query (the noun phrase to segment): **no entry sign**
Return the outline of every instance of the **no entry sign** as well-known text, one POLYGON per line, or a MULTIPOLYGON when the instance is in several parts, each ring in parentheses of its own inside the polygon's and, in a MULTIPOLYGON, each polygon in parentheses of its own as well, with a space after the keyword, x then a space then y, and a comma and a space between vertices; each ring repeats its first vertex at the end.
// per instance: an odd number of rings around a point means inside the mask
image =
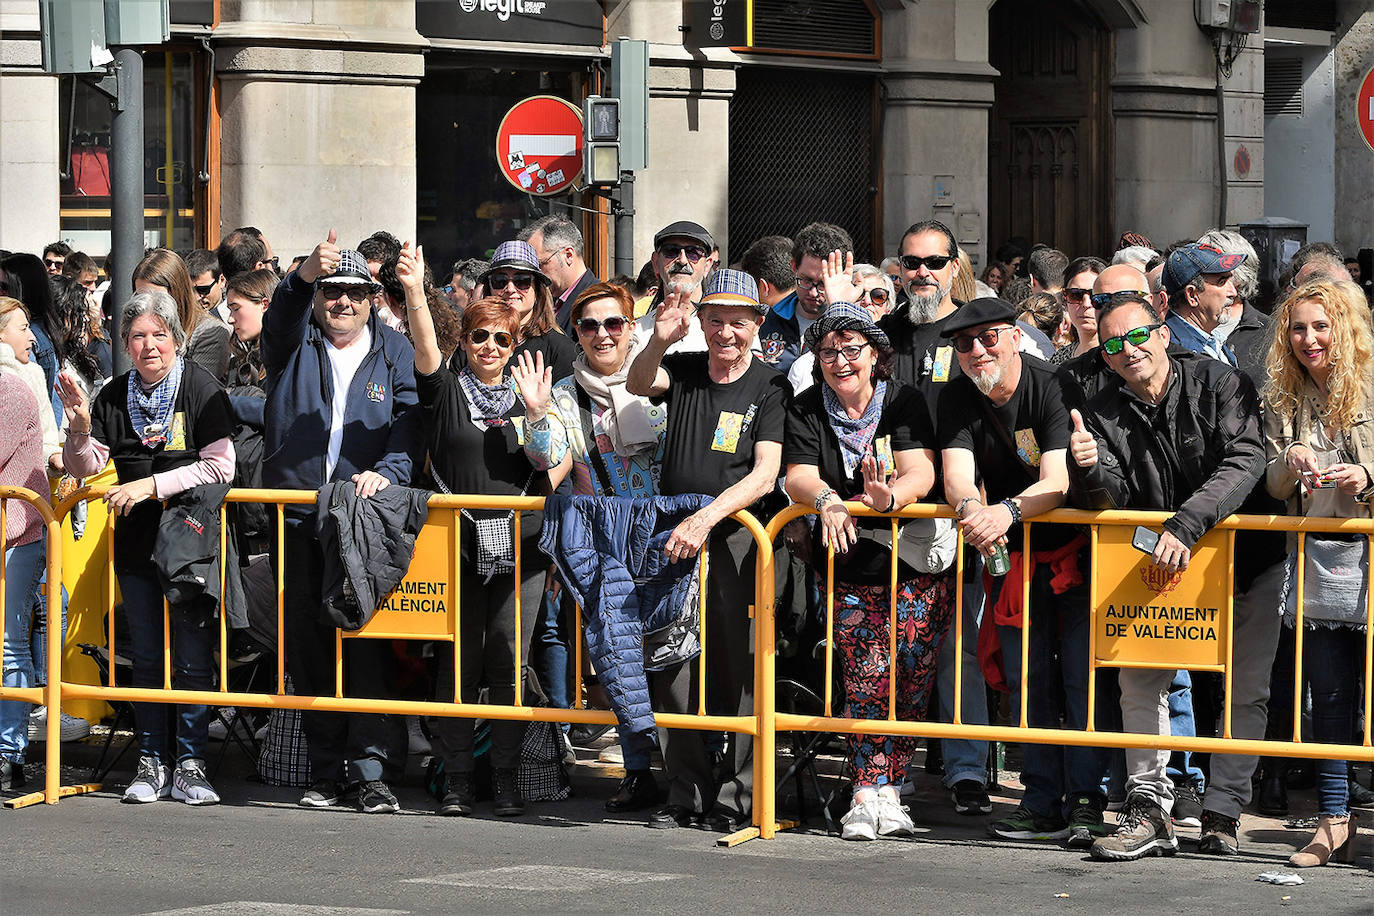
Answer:
POLYGON ((1361 84, 1357 97, 1357 121, 1365 142, 1374 150, 1374 67, 1366 74, 1361 84))
POLYGON ((582 171, 583 131, 581 111, 569 102, 552 96, 535 96, 519 102, 505 115, 498 130, 496 154, 500 171, 516 188, 534 195, 547 196, 567 191, 582 171))

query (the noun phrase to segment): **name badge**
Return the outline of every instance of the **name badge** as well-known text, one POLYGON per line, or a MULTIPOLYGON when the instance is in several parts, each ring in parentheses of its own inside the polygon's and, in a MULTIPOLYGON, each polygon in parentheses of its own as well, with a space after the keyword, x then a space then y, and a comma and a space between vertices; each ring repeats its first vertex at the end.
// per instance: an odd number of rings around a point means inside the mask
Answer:
POLYGON ((738 413, 722 411, 719 416, 718 424, 715 430, 711 446, 711 450, 733 454, 736 452, 745 421, 744 415, 738 413))
POLYGON ((953 349, 950 345, 937 348, 932 371, 933 381, 940 383, 947 382, 950 376, 951 366, 953 358, 953 349))
POLYGON ((1041 460, 1041 450, 1032 429, 1023 429, 1015 431, 1015 439, 1017 447, 1017 455, 1027 466, 1039 468, 1041 460))
POLYGON ((883 436, 874 440, 874 452, 880 476, 884 477, 896 473, 895 462, 891 446, 891 436, 883 436))
POLYGON ((172 419, 166 447, 166 451, 186 451, 185 418, 184 412, 176 412, 172 419))

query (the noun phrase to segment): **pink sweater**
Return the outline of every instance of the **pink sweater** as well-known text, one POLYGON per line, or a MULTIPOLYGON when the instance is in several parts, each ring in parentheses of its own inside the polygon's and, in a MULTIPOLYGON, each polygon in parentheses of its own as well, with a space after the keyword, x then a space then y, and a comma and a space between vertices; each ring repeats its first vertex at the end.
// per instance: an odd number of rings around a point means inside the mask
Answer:
MULTIPOLYGON (((199 459, 193 463, 173 470, 153 475, 157 499, 165 499, 198 485, 208 483, 225 483, 232 480, 235 467, 235 453, 232 439, 226 437, 199 448, 199 459)), ((87 433, 80 434, 69 431, 63 450, 64 466, 72 476, 90 476, 103 469, 109 458, 109 448, 87 433)))
MULTIPOLYGON (((48 497, 48 482, 44 467, 43 436, 38 402, 23 380, 12 373, 0 373, 0 485, 28 488, 44 498, 48 497)), ((43 518, 29 502, 10 498, 6 503, 5 548, 21 546, 40 540, 43 533, 43 518)))

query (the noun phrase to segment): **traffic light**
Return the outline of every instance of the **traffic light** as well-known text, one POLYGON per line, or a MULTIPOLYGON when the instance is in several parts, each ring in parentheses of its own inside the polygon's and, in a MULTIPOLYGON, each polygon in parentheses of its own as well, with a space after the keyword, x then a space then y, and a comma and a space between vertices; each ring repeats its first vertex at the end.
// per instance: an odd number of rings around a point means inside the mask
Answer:
POLYGON ((612 187, 620 184, 620 127, 619 100, 611 97, 589 96, 584 102, 584 178, 589 186, 612 187))

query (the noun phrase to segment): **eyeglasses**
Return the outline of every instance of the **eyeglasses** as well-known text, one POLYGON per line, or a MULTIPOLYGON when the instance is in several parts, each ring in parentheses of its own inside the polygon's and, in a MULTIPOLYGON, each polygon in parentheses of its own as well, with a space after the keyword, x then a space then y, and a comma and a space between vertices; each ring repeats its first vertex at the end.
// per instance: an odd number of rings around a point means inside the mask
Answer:
POLYGON ((866 298, 876 305, 883 305, 888 301, 889 297, 888 291, 883 288, 875 288, 873 289, 864 291, 859 298, 861 299, 866 298))
POLYGON ((515 341, 510 333, 502 331, 493 332, 485 328, 477 328, 469 331, 468 338, 473 345, 483 345, 490 337, 499 349, 510 349, 515 341))
POLYGON ((325 285, 320 288, 321 294, 326 301, 333 302, 346 295, 350 300, 356 303, 363 303, 374 294, 370 285, 363 284, 345 287, 337 285, 325 285))
POLYGON ((704 247, 696 245, 685 246, 667 243, 658 247, 659 255, 668 260, 676 260, 680 254, 684 254, 689 262, 696 263, 709 253, 704 247))
POLYGON ((193 285, 193 288, 198 296, 205 297, 209 295, 216 285, 217 284, 213 282, 205 285, 193 285))
POLYGON ((65 259, 54 259, 44 258, 43 260, 46 267, 50 269, 60 269, 64 266, 65 259))
POLYGON ((1065 288, 1062 292, 1063 298, 1067 301, 1078 303, 1091 296, 1091 290, 1082 288, 1065 288))
POLYGON ((833 365, 842 354, 846 362, 852 363, 857 360, 868 343, 837 348, 822 348, 817 351, 817 357, 823 365, 833 365))
POLYGON ((811 292, 823 288, 823 281, 818 281, 794 274, 795 286, 800 290, 804 292, 811 292))
POLYGON ((924 266, 930 271, 937 271, 943 269, 954 258, 948 255, 935 255, 923 257, 911 255, 901 255, 898 260, 904 270, 914 271, 924 266))
POLYGON ((985 350, 989 350, 996 346, 1001 333, 1012 330, 1010 326, 1003 327, 991 328, 976 335, 958 335, 953 338, 953 345, 959 353, 970 353, 976 340, 985 350))
POLYGON ((1138 302, 1143 304, 1148 301, 1146 292, 1135 290, 1125 290, 1109 293, 1095 293, 1090 296, 1093 307, 1099 310, 1106 307, 1110 304, 1118 304, 1129 301, 1138 302))
POLYGON ((1116 355, 1122 352, 1127 341, 1134 347, 1140 347, 1147 341, 1155 330, 1161 327, 1162 323, 1156 323, 1151 325, 1134 328, 1122 335, 1102 340, 1100 345, 1106 355, 1116 355))
POLYGON ((629 320, 621 316, 612 316, 603 320, 587 317, 579 319, 576 326, 580 335, 590 337, 596 335, 603 327, 609 336, 618 337, 623 333, 629 320))
POLYGON ((531 273, 519 273, 514 275, 502 274, 493 274, 488 279, 488 286, 493 291, 502 291, 509 285, 513 284, 517 290, 522 292, 527 291, 533 286, 535 278, 531 273))

